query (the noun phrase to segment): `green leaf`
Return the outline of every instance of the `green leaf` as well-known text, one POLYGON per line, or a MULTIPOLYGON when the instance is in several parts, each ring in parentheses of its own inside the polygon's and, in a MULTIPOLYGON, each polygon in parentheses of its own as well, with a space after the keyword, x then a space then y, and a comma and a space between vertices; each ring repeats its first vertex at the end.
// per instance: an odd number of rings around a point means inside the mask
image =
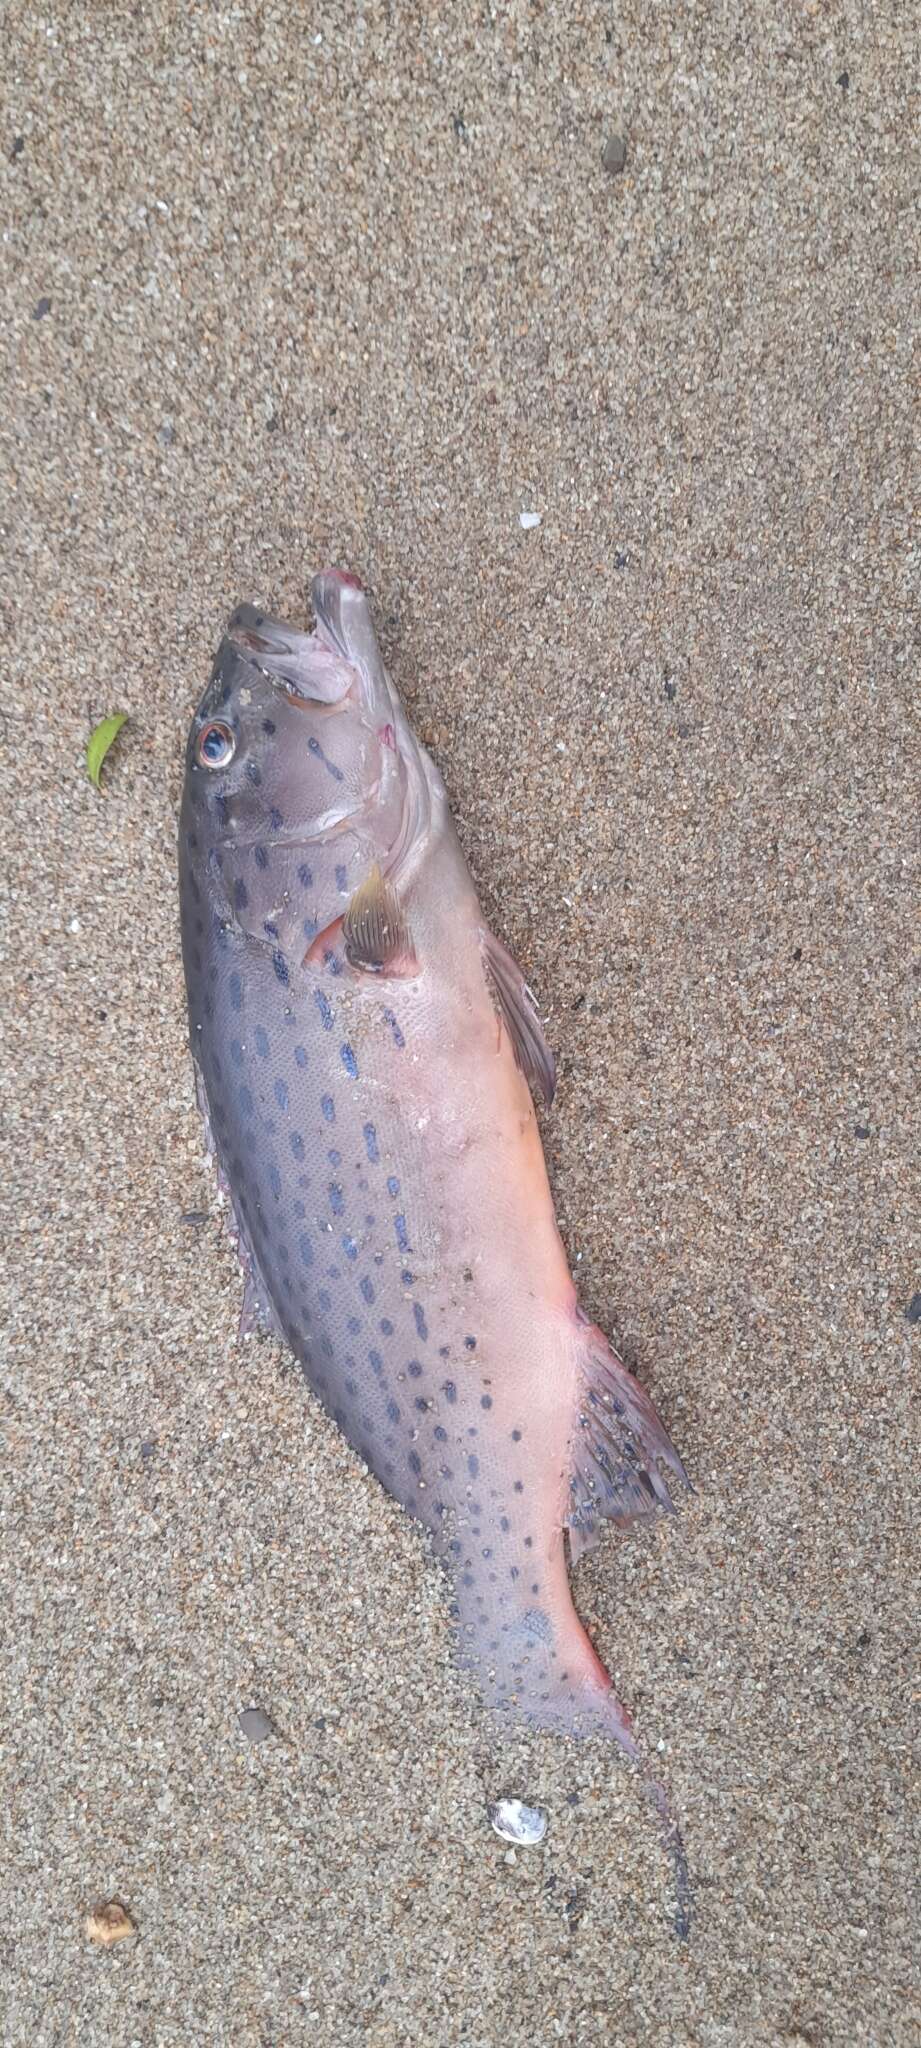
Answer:
POLYGON ((91 733, 86 750, 86 766, 89 777, 96 788, 100 789, 100 776, 103 763, 119 732, 126 721, 127 714, 118 712, 102 720, 91 733))

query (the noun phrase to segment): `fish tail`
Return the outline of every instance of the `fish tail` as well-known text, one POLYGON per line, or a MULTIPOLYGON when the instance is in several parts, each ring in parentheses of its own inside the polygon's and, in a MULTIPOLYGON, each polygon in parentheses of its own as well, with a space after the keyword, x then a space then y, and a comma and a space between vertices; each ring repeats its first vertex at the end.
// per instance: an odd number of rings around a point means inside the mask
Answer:
POLYGON ((461 1665, 469 1672, 485 1704, 505 1721, 518 1722, 576 1737, 602 1736, 615 1741, 639 1770, 644 1794, 656 1817, 657 1830, 672 1869, 674 1931, 679 1940, 689 1939, 692 1898, 688 1865, 681 1832, 668 1791, 644 1756, 630 1717, 573 1606, 562 1553, 544 1564, 543 1581, 530 1579, 535 1565, 506 1566, 504 1583, 490 1558, 484 1563, 472 1545, 452 1568, 454 1598, 451 1607, 461 1665))
POLYGON ((666 1786, 645 1768, 643 1774, 644 1792, 655 1813, 661 1841, 671 1864, 674 1892, 673 1930, 678 1940, 685 1942, 689 1940, 691 1930, 693 1898, 689 1868, 681 1830, 666 1786))

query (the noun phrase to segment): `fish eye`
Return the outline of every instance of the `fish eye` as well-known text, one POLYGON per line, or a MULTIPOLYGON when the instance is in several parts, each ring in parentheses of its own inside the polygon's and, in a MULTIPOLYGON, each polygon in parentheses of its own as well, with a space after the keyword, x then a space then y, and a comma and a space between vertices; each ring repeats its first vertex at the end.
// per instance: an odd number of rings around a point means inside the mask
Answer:
POLYGON ((233 758, 236 744, 234 733, 226 723, 220 720, 212 720, 203 727, 198 737, 196 750, 199 763, 207 768, 225 768, 233 758))

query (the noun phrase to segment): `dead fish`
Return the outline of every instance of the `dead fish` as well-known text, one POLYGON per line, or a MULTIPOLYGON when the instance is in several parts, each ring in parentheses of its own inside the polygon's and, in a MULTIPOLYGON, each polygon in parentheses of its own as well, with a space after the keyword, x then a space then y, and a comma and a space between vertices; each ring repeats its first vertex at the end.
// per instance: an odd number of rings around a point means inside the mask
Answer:
POLYGON ((313 579, 314 632, 301 632, 245 604, 232 614, 189 735, 181 823, 180 878, 183 950, 198 1096, 232 1212, 246 1282, 242 1327, 272 1330, 295 1353, 313 1390, 380 1483, 426 1527, 450 1577, 458 1650, 489 1708, 568 1733, 604 1731, 636 1755, 630 1720, 577 1616, 569 1589, 564 1531, 573 1559, 595 1542, 604 1517, 623 1527, 673 1509, 671 1486, 687 1484, 684 1468, 646 1393, 579 1307, 553 1209, 531 1091, 551 1101, 555 1068, 534 1001, 516 961, 486 923, 452 821, 441 776, 416 737, 381 661, 367 596, 354 576, 332 569, 313 579))

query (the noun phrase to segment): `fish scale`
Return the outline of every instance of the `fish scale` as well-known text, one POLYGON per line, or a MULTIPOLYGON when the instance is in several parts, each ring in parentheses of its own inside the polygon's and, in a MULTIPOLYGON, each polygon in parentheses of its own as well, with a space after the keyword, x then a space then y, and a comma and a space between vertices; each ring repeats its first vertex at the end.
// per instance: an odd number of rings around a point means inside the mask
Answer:
POLYGON ((244 1325, 271 1329, 292 1349, 317 1396, 383 1486, 426 1526, 449 1577, 458 1650, 490 1708, 565 1732, 606 1732, 636 1754, 630 1721, 577 1617, 569 1589, 564 1529, 574 1556, 596 1540, 602 1518, 626 1525, 672 1508, 670 1486, 686 1484, 684 1469, 648 1398, 579 1309, 554 1215, 530 1089, 552 1095, 553 1061, 518 965, 485 924, 435 767, 419 744, 380 660, 367 599, 354 577, 328 570, 312 584, 317 629, 308 635, 243 605, 230 619, 189 736, 180 833, 180 898, 192 1048, 209 1141, 231 1201, 245 1282, 244 1325))

